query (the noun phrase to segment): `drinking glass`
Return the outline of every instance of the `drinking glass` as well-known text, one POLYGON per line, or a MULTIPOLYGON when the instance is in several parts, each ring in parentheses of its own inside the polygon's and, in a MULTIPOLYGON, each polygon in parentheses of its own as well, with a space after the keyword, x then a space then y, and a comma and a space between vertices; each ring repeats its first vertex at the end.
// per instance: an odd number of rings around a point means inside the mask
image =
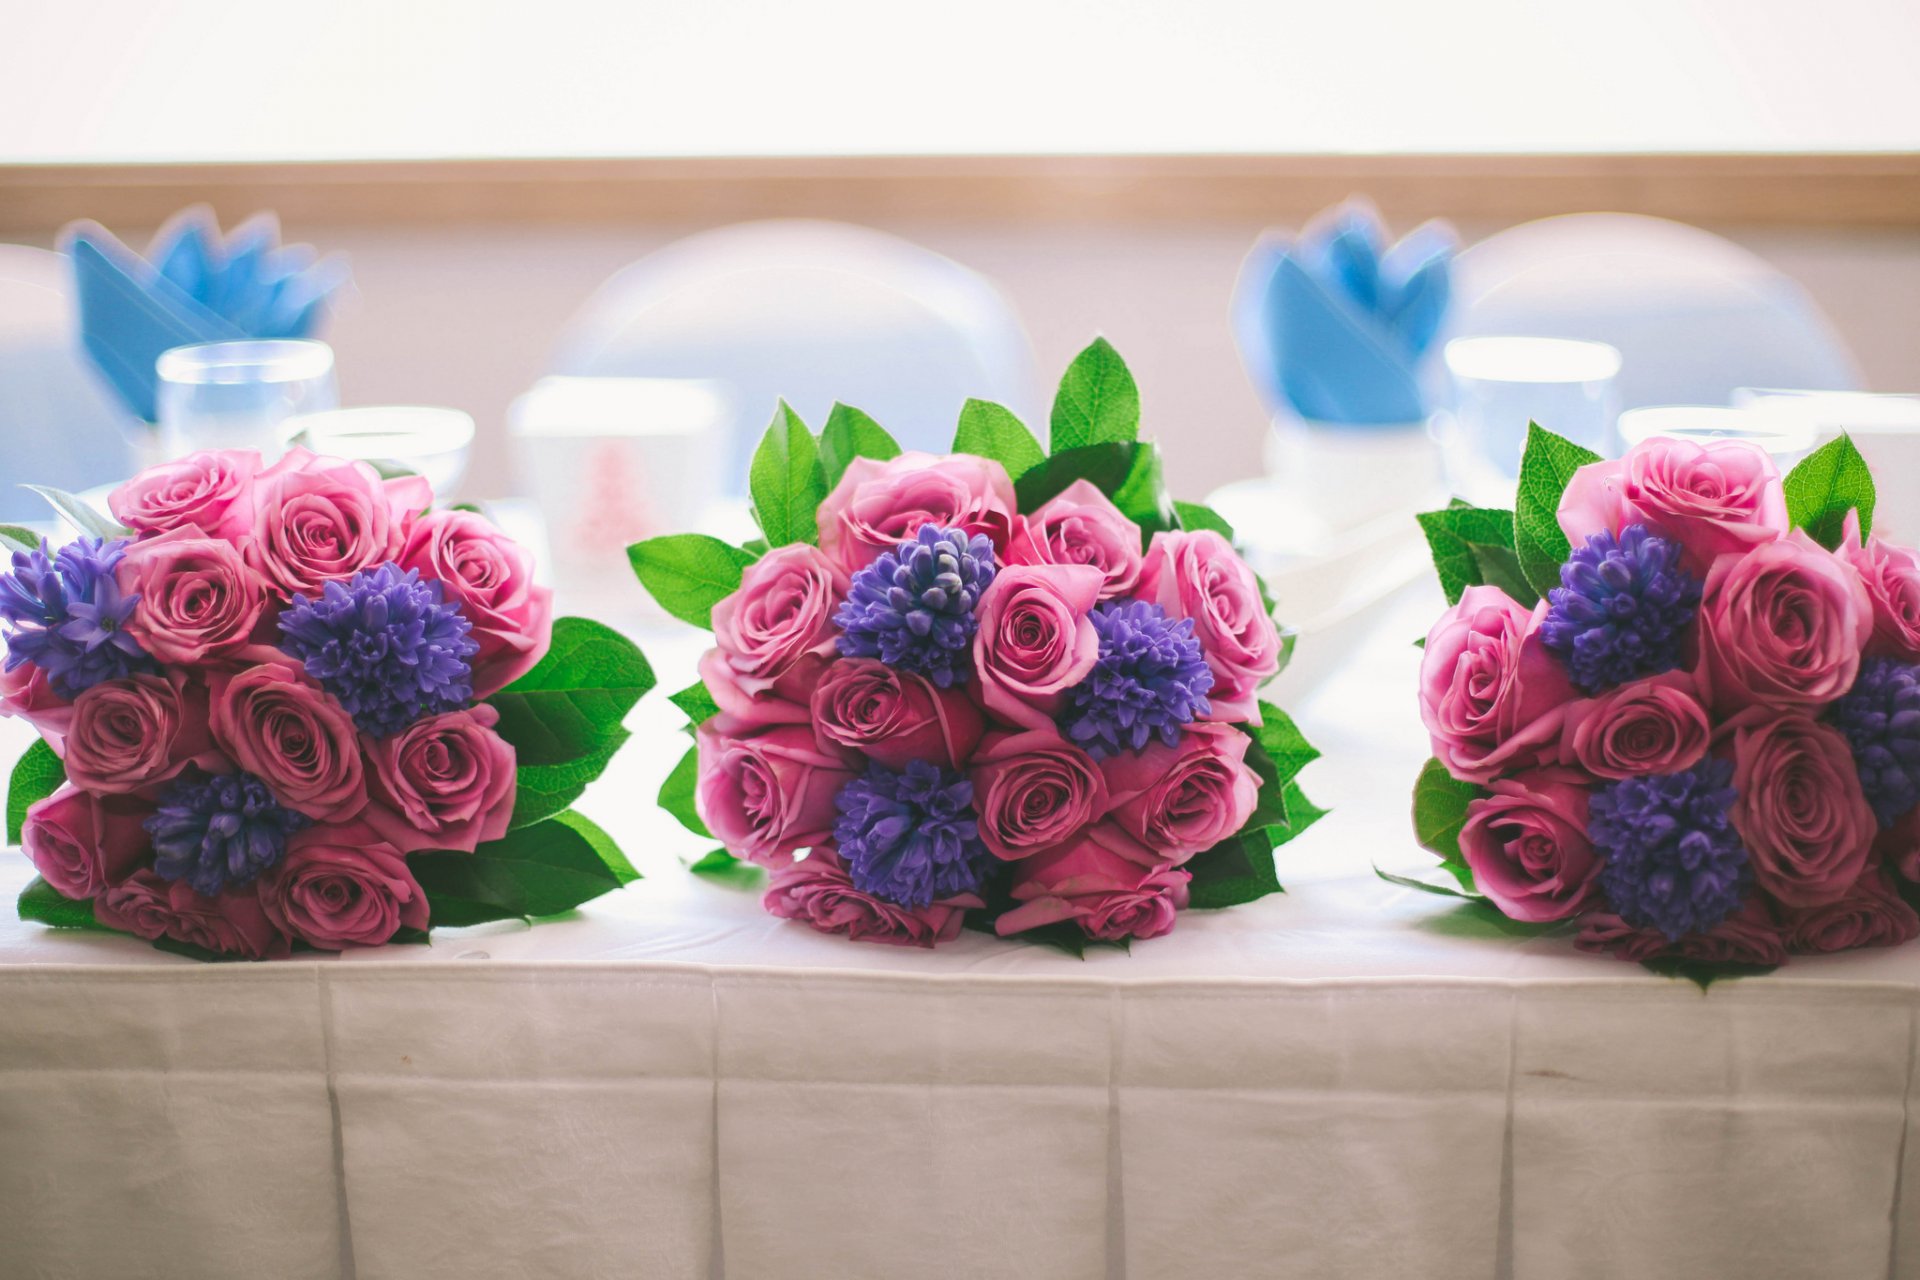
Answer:
POLYGON ((453 408, 418 406, 374 406, 330 410, 306 415, 288 422, 296 440, 317 454, 353 458, 417 473, 430 481, 436 496, 443 500, 452 496, 465 472, 476 428, 472 416, 453 408))
POLYGON ((337 403, 332 350, 322 342, 300 340, 251 340, 190 345, 169 349, 157 359, 160 442, 167 457, 175 458, 203 449, 256 449, 269 461, 279 458, 288 444, 288 420, 300 415, 333 408, 337 403))
POLYGON ((1688 440, 1740 439, 1749 441, 1766 450, 1784 470, 1803 457, 1816 443, 1812 427, 1740 408, 1704 405, 1664 405, 1635 408, 1619 415, 1618 431, 1627 448, 1656 436, 1688 440))
POLYGON ((1439 425, 1452 483, 1468 497, 1511 494, 1530 421, 1604 455, 1618 452, 1614 424, 1618 403, 1616 379, 1621 365, 1621 353, 1607 344, 1583 340, 1516 336, 1485 336, 1454 339, 1446 345, 1444 357, 1454 391, 1454 408, 1439 425))
POLYGON ((1735 390, 1732 401, 1765 422, 1805 432, 1809 449, 1824 444, 1844 431, 1866 460, 1874 476, 1878 498, 1873 528, 1911 543, 1920 533, 1920 395, 1743 388, 1735 390))

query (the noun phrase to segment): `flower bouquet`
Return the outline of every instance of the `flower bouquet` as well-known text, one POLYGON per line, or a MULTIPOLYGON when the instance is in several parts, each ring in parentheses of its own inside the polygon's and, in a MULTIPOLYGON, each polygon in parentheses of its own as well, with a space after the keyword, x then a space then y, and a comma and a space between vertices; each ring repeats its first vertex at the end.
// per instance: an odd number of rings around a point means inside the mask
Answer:
POLYGON ((1259 579, 1233 549, 1230 528, 1208 508, 1169 501, 1155 445, 1138 439, 1139 399, 1131 374, 1111 345, 1097 339, 1069 367, 1052 410, 1050 456, 1009 410, 969 400, 949 456, 907 453, 860 411, 836 404, 818 439, 784 403, 751 463, 750 490, 763 539, 739 548, 699 534, 654 538, 630 549, 638 576, 666 611, 715 633, 697 684, 672 698, 690 717, 695 744, 661 790, 661 804, 687 826, 724 844, 695 869, 770 867, 767 911, 858 940, 934 947, 967 925, 1080 950, 1088 940, 1119 944, 1168 932, 1182 907, 1227 907, 1278 890, 1272 852, 1319 816, 1293 780, 1315 753, 1284 713, 1257 698, 1289 653, 1259 579))
POLYGON ((72 495, 42 490, 82 536, 57 550, 21 529, 0 527, 12 565, 0 578, 0 712, 25 717, 42 734, 12 771, 7 828, 40 873, 20 896, 20 916, 55 926, 116 929, 201 958, 266 958, 425 938, 428 927, 556 913, 632 880, 636 873, 602 831, 568 808, 627 738, 620 721, 654 678, 632 643, 590 620, 552 617, 551 592, 533 582, 530 556, 474 509, 432 510, 429 484, 414 475, 384 479, 369 464, 294 451, 269 468, 253 451, 204 452, 144 472, 110 494, 111 521, 72 495))
POLYGON ((1483 898, 1515 922, 1579 922, 1579 947, 1695 975, 1779 966, 1789 955, 1904 943, 1920 933, 1910 898, 1920 856, 1920 553, 1871 536, 1874 487, 1864 460, 1845 436, 1818 449, 1783 478, 1767 453, 1747 442, 1650 439, 1611 462, 1535 426, 1529 430, 1514 512, 1458 506, 1420 516, 1451 606, 1426 637, 1418 702, 1434 751, 1415 788, 1414 819, 1419 842, 1442 858, 1447 878, 1402 881, 1483 898))

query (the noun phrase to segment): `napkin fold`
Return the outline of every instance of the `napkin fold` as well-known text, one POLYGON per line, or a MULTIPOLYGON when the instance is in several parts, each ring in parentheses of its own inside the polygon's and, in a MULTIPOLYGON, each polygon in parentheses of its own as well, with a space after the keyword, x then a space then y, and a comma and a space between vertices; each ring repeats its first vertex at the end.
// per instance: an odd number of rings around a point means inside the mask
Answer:
POLYGON ((144 258, 95 222, 76 222, 62 231, 61 246, 70 258, 74 274, 82 347, 109 385, 135 416, 148 423, 156 420, 157 358, 169 348, 203 342, 310 337, 323 321, 329 302, 348 276, 339 257, 320 258, 310 246, 281 244, 277 220, 270 214, 256 215, 223 237, 211 209, 196 206, 172 218, 155 237, 144 258))
POLYGON ((1256 244, 1243 265, 1234 300, 1234 332, 1249 375, 1274 408, 1288 410, 1307 420, 1360 425, 1422 421, 1429 407, 1420 384, 1419 365, 1440 331, 1450 300, 1450 266, 1459 241, 1445 222, 1427 222, 1389 247, 1385 225, 1372 205, 1356 198, 1316 216, 1294 239, 1273 233, 1256 244))

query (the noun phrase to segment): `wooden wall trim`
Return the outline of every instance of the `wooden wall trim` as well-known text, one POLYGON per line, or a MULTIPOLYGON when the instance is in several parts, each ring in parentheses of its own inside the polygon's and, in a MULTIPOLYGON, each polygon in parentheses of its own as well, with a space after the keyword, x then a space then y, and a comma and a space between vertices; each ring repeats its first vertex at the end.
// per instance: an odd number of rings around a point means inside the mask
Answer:
POLYGON ((150 227, 184 205, 207 201, 226 219, 274 208, 291 224, 592 223, 702 223, 768 216, 819 216, 854 220, 1130 224, 1285 222, 1361 191, 1396 219, 1444 216, 1466 221, 1510 222, 1569 211, 1605 209, 1646 213, 1701 223, 1920 228, 1920 153, 1841 155, 1018 156, 585 160, 581 159, 199 165, 0 166, 0 233, 44 237, 69 220, 84 216, 129 229, 150 227))

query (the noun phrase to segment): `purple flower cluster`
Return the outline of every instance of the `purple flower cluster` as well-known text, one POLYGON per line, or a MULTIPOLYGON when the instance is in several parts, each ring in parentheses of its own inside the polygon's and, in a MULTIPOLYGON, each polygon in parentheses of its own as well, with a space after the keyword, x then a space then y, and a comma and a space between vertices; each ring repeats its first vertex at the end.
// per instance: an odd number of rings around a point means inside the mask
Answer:
POLYGON ((1673 670, 1681 664, 1680 636, 1698 612, 1703 583, 1682 568, 1680 544, 1650 534, 1643 524, 1628 525, 1617 538, 1605 530, 1589 537, 1561 568, 1562 586, 1548 591, 1549 610, 1539 629, 1543 644, 1562 659, 1575 686, 1590 696, 1645 676, 1673 670))
POLYGON ((157 811, 143 823, 153 838, 156 874, 168 880, 185 879, 198 893, 214 898, 227 886, 248 883, 284 856, 288 836, 310 824, 306 816, 277 804, 264 781, 248 773, 178 778, 162 796, 157 811))
POLYGON ((1125 750, 1140 751, 1156 738, 1169 747, 1178 746, 1180 727, 1210 712, 1207 694, 1215 681, 1189 619, 1171 620, 1159 605, 1140 601, 1111 601, 1096 607, 1090 618, 1099 638, 1099 659, 1092 673, 1069 692, 1069 709, 1061 719, 1065 736, 1098 760, 1125 750))
POLYGON ((1752 879, 1749 855, 1729 815, 1736 798, 1732 761, 1708 759, 1689 769, 1670 774, 1630 777, 1597 788, 1590 800, 1589 834, 1595 849, 1606 857, 1599 883, 1618 914, 1632 926, 1656 928, 1670 940, 1709 930, 1736 912, 1752 879))
POLYGON ((1827 717, 1849 742, 1864 792, 1882 829, 1889 827, 1920 802, 1920 667, 1883 657, 1866 659, 1851 690, 1831 706, 1827 717))
POLYGON ((445 602, 440 581, 423 581, 417 570, 404 571, 391 562, 356 574, 349 582, 328 582, 318 600, 297 594, 279 619, 283 650, 302 661, 306 671, 341 703, 361 730, 376 738, 389 737, 424 717, 463 706, 472 699, 471 660, 480 647, 468 634, 472 627, 456 604, 445 602))
POLYGON ((890 666, 923 674, 941 689, 966 682, 971 664, 969 648, 978 626, 973 610, 996 574, 993 546, 988 537, 926 523, 915 536, 853 575, 848 599, 840 606, 833 619, 843 632, 837 643, 838 653, 848 657, 875 657, 890 666))
POLYGON ((121 591, 113 572, 131 541, 82 537, 51 554, 44 539, 37 550, 13 553, 10 573, 0 574, 0 621, 6 622, 7 670, 29 661, 42 670, 55 694, 69 700, 96 684, 154 668, 151 659, 125 627, 140 598, 121 591))
POLYGON ((840 815, 834 826, 834 838, 854 884, 861 891, 906 907, 925 907, 937 899, 978 891, 991 857, 980 838, 971 782, 957 773, 924 760, 912 760, 898 773, 874 762, 839 791, 835 803, 840 815))

